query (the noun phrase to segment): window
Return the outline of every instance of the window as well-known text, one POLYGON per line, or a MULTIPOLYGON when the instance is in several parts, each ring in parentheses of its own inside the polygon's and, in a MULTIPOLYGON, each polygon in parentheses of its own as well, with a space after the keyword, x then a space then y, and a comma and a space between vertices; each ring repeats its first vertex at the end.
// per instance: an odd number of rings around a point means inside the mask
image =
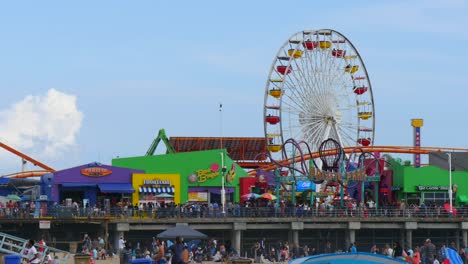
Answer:
MULTIPOLYGON (((449 202, 449 196, 448 192, 434 192, 430 193, 424 193, 423 195, 425 204, 427 205, 430 203, 435 203, 438 205, 442 205, 449 202)), ((456 197, 452 197, 452 201, 454 204, 454 198, 456 197)))

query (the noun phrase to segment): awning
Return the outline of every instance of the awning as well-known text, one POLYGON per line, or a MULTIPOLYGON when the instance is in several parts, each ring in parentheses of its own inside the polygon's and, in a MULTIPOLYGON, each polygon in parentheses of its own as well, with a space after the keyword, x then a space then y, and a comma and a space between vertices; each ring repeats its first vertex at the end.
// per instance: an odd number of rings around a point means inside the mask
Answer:
POLYGON ((460 195, 459 194, 458 199, 461 203, 468 203, 468 196, 466 195, 460 195))
POLYGON ((127 183, 101 183, 97 185, 103 193, 133 193, 134 191, 133 187, 131 184, 127 183))
POLYGON ((139 187, 139 192, 142 193, 174 193, 174 188, 172 187, 139 187))
POLYGON ((61 183, 62 187, 68 188, 79 187, 96 187, 96 183, 88 183, 76 182, 78 183, 72 182, 74 183, 61 183))
POLYGON ((0 185, 5 185, 9 183, 9 178, 5 178, 3 177, 1 178, 0 179, 0 185))

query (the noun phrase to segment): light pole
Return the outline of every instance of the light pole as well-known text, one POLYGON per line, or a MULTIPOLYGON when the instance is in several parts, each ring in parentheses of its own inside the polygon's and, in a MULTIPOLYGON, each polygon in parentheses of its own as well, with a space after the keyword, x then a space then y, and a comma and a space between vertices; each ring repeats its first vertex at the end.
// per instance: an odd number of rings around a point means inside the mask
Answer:
POLYGON ((220 120, 220 145, 221 165, 221 186, 221 199, 222 211, 223 217, 225 214, 225 193, 224 180, 226 169, 224 162, 224 154, 222 136, 223 138, 222 127, 222 103, 219 104, 220 120))
POLYGON ((448 155, 449 175, 449 187, 448 191, 449 195, 449 206, 450 204, 449 213, 449 217, 451 217, 453 216, 452 201, 452 164, 451 166, 452 159, 451 154, 453 153, 448 152, 447 155, 448 155))

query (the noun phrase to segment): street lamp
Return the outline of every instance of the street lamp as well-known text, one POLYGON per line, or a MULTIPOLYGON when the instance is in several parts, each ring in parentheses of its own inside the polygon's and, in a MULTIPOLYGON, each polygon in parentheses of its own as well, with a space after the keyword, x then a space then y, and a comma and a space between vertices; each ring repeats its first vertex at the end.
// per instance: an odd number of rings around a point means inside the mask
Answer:
POLYGON ((452 164, 451 166, 452 159, 451 154, 453 154, 449 152, 445 154, 449 155, 448 156, 449 175, 449 187, 448 191, 449 195, 449 206, 450 204, 449 213, 449 217, 451 217, 453 216, 452 201, 452 164))
POLYGON ((221 183, 221 197, 222 211, 223 217, 225 214, 225 199, 226 201, 225 193, 224 180, 226 169, 224 162, 224 154, 222 136, 223 138, 222 127, 222 103, 219 104, 220 120, 220 145, 221 165, 221 178, 222 176, 221 183))
POLYGON ((225 165, 224 164, 224 155, 223 151, 220 152, 221 156, 221 161, 222 165, 221 176, 222 177, 221 184, 222 184, 221 189, 221 197, 222 211, 223 217, 225 214, 225 199, 226 201, 225 193, 224 180, 226 169, 225 165))

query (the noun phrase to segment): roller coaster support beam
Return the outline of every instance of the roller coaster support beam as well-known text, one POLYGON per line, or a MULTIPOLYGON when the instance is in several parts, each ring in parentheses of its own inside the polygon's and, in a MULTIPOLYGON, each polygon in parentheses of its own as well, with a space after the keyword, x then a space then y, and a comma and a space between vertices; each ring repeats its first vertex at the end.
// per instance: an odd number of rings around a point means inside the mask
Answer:
POLYGON ((0 147, 20 157, 25 160, 30 162, 36 166, 38 166, 45 170, 46 170, 50 172, 55 172, 55 170, 44 164, 34 159, 23 153, 18 151, 11 147, 1 142, 0 143, 0 147))

